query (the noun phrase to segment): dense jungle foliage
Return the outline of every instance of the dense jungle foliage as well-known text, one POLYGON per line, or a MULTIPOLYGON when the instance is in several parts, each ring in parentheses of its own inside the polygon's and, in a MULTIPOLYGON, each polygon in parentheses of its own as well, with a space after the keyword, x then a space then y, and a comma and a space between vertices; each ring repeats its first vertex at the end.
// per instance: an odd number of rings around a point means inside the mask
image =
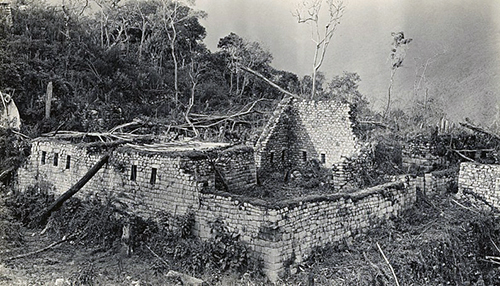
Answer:
MULTIPOLYGON (((300 77, 293 73, 276 69, 271 65, 273 57, 260 43, 249 41, 233 33, 220 39, 217 50, 212 52, 202 43, 207 33, 199 21, 207 14, 179 1, 144 0, 118 1, 114 0, 70 1, 62 5, 51 5, 43 1, 19 0, 12 3, 13 25, 0 28, 0 89, 11 94, 18 106, 26 133, 32 136, 55 130, 102 131, 139 117, 166 127, 186 123, 188 116, 235 114, 252 107, 251 111, 240 117, 209 126, 197 134, 188 128, 168 130, 185 132, 188 136, 199 135, 204 139, 229 138, 235 140, 256 138, 248 136, 261 128, 283 94, 255 76, 242 70, 241 66, 253 69, 286 90, 299 95, 311 94, 312 76, 300 77), (50 81, 54 85, 50 120, 44 117, 46 90, 50 81)), ((357 90, 361 79, 357 73, 345 72, 328 80, 321 72, 316 75, 316 99, 336 98, 353 104, 356 117, 380 120, 381 116, 370 110, 366 98, 357 90)), ((387 122, 402 127, 429 125, 429 118, 442 116, 442 111, 428 100, 425 105, 419 104, 410 111, 392 110, 387 122)))

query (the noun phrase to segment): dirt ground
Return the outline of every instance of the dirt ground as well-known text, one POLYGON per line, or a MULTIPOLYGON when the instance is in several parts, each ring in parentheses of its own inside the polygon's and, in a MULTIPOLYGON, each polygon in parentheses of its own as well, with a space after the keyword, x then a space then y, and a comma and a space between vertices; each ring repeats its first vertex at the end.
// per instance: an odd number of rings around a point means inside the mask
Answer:
MULTIPOLYGON (((500 269, 494 260, 500 257, 499 243, 500 239, 499 217, 498 213, 484 212, 475 205, 460 201, 451 194, 419 204, 409 211, 400 216, 342 243, 316 250, 309 260, 300 265, 290 265, 288 274, 274 285, 309 285, 313 279, 315 285, 365 285, 376 286, 395 285, 395 276, 401 285, 500 285, 500 269), (380 254, 379 245, 396 273, 391 272, 389 265, 380 254)), ((22 258, 11 260, 7 258, 41 249, 55 241, 37 231, 21 227, 21 242, 14 245, 2 245, 0 236, 0 285, 183 285, 177 280, 167 278, 160 259, 146 251, 134 253, 129 257, 119 251, 120 245, 107 249, 94 248, 75 242, 65 242, 47 251, 22 258)), ((227 273, 222 275, 210 273, 200 278, 212 285, 271 285, 265 278, 254 279, 245 274, 227 273)))
POLYGON ((22 247, 1 251, 0 256, 2 262, 0 266, 0 285, 123 285, 171 285, 175 281, 169 281, 165 276, 155 272, 151 265, 152 261, 137 256, 125 257, 113 251, 105 251, 101 249, 91 249, 83 247, 72 242, 65 242, 45 252, 27 257, 5 261, 6 258, 37 250, 52 243, 47 238, 37 232, 26 231, 24 235, 26 241, 22 247))

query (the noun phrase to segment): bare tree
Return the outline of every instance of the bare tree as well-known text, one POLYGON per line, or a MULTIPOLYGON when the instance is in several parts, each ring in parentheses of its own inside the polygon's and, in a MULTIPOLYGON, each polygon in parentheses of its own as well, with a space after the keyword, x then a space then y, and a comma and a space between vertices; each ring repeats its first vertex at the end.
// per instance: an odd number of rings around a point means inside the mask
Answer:
POLYGON ((320 22, 320 18, 321 8, 324 0, 304 0, 293 13, 293 16, 297 18, 298 23, 305 23, 310 25, 311 29, 311 38, 315 45, 315 50, 313 60, 312 83, 311 98, 314 98, 316 91, 316 76, 324 60, 326 52, 335 31, 340 22, 345 10, 345 7, 342 0, 327 0, 326 3, 328 7, 329 17, 324 26, 320 22))
MULTIPOLYGON (((203 12, 194 10, 186 6, 181 2, 177 0, 156 0, 160 2, 160 7, 159 11, 164 30, 168 38, 170 50, 174 66, 174 80, 175 102, 178 102, 179 98, 178 78, 179 68, 179 63, 176 52, 176 48, 178 33, 178 26, 194 17, 202 18, 207 15, 203 12)), ((188 5, 194 3, 194 1, 188 1, 188 5)))
POLYGON ((392 32, 391 35, 393 39, 392 47, 390 55, 391 59, 391 71, 390 82, 388 90, 388 95, 386 107, 383 118, 386 118, 389 112, 390 108, 391 98, 391 94, 393 86, 394 78, 397 69, 401 67, 406 55, 408 44, 413 40, 410 38, 405 39, 404 32, 397 32, 399 33, 392 32))
POLYGON ((189 103, 187 109, 185 113, 185 119, 187 123, 195 134, 195 137, 198 137, 200 135, 196 127, 193 123, 190 118, 190 113, 194 105, 195 98, 197 86, 200 80, 207 71, 208 62, 203 59, 201 54, 191 51, 192 55, 192 59, 189 67, 188 74, 191 82, 191 86, 189 103))
POLYGON ((446 53, 446 50, 441 51, 430 57, 425 60, 426 61, 415 58, 415 77, 413 89, 414 100, 415 100, 418 107, 421 107, 423 113, 422 118, 424 126, 426 125, 429 113, 429 103, 433 101, 433 99, 429 97, 429 83, 427 78, 426 73, 430 65, 435 62, 437 58, 441 55, 446 53), (420 95, 423 90, 424 94, 420 95))

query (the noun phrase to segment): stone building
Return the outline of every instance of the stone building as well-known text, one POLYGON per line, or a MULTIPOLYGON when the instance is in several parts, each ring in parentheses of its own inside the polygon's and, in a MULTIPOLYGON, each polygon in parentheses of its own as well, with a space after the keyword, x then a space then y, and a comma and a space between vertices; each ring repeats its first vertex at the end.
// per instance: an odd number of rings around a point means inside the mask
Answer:
POLYGON ((122 144, 114 147, 111 152, 105 144, 95 143, 73 143, 69 141, 43 137, 33 140, 29 162, 18 173, 18 186, 22 190, 39 183, 49 183, 56 196, 66 191, 86 174, 100 159, 105 154, 110 154, 109 160, 83 188, 77 195, 83 196, 102 192, 118 194, 122 201, 127 204, 131 212, 144 217, 151 217, 160 210, 174 214, 183 214, 199 204, 200 193, 215 189, 223 190, 245 188, 255 184, 256 177, 252 147, 234 146, 224 143, 213 143, 195 142, 152 144, 122 144))
POLYGON ((256 166, 260 172, 286 171, 292 168, 303 166, 311 159, 316 159, 326 168, 341 166, 345 159, 360 154, 360 145, 353 131, 354 122, 351 113, 350 105, 334 100, 315 101, 286 98, 280 102, 266 126, 255 147, 256 166))
POLYGON ((56 137, 44 137, 33 140, 30 159, 18 172, 18 187, 22 190, 39 183, 47 183, 56 195, 66 191, 88 172, 104 155, 109 155, 108 161, 76 195, 81 196, 92 194, 114 195, 128 207, 127 211, 143 217, 153 217, 159 212, 167 212, 178 216, 192 211, 195 219, 194 233, 205 240, 212 237, 212 222, 221 221, 231 233, 237 233, 240 240, 250 248, 250 254, 262 260, 263 270, 273 283, 290 268, 303 263, 314 249, 332 243, 338 243, 412 207, 417 198, 417 189, 424 190, 429 194, 445 189, 450 178, 428 174, 423 178, 400 177, 397 181, 350 193, 320 194, 303 198, 286 198, 276 203, 233 193, 232 191, 250 187, 256 183, 255 157, 263 169, 278 170, 287 164, 303 164, 302 151, 306 152, 307 158, 323 159, 325 165, 333 165, 345 156, 355 155, 358 151, 355 137, 353 133, 348 106, 333 102, 306 102, 283 100, 259 141, 256 157, 252 147, 222 143, 186 142, 147 144, 84 142, 83 138, 78 138, 79 144, 73 140, 63 140, 61 132, 56 137), (277 152, 283 150, 288 163, 282 164, 277 152), (322 120, 320 116, 326 116, 329 120, 322 120), (274 151, 276 158, 269 158, 274 151))

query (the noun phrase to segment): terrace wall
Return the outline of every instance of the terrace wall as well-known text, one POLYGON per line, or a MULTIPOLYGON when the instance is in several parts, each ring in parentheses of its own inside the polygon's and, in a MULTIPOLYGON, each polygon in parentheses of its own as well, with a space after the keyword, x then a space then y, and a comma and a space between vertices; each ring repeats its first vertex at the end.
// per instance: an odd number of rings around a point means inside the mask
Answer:
POLYGON ((460 165, 460 169, 458 183, 459 195, 467 193, 467 191, 472 192, 495 207, 500 207, 500 165, 492 164, 483 164, 472 162, 462 162, 460 165))
POLYGON ((203 238, 209 238, 211 234, 210 223, 216 220, 223 221, 229 230, 240 234, 240 239, 252 249, 255 255, 263 260, 265 273, 273 281, 286 270, 287 265, 301 262, 308 257, 313 249, 331 243, 336 243, 365 231, 377 224, 412 207, 417 199, 417 188, 431 196, 445 192, 449 183, 455 179, 455 175, 445 174, 428 174, 424 177, 402 178, 397 181, 352 193, 346 194, 335 194, 305 198, 300 200, 289 200, 273 205, 258 199, 250 199, 226 193, 202 193, 199 207, 196 211, 196 233, 203 238))

